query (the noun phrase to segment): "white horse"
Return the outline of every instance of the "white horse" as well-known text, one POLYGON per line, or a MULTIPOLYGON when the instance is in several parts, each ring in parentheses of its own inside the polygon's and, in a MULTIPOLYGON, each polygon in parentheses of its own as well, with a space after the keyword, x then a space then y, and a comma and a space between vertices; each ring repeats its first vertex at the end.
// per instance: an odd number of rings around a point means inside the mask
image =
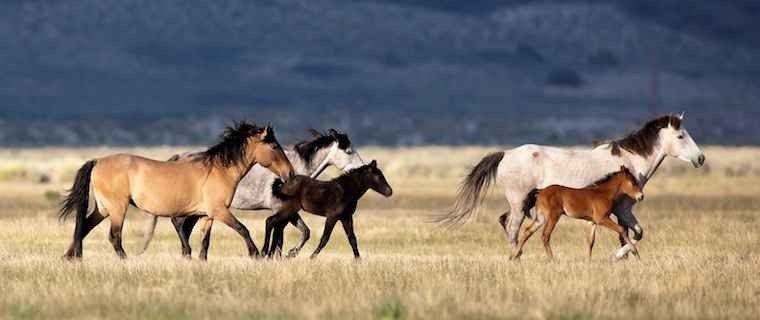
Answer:
MULTIPOLYGON (((293 146, 284 147, 285 154, 292 165, 296 174, 310 176, 316 179, 328 166, 334 166, 343 172, 360 167, 365 164, 359 154, 352 146, 347 134, 331 129, 326 133, 321 133, 313 129, 309 132, 314 136, 311 140, 301 142, 293 146)), ((269 209, 276 214, 283 202, 272 195, 272 185, 278 177, 259 165, 251 168, 238 185, 230 208, 245 210, 256 210, 269 209)), ((189 237, 200 216, 188 216, 171 219, 182 245, 182 254, 188 258, 192 252, 189 244, 189 237)), ((296 255, 309 239, 310 235, 310 230, 300 216, 296 215, 290 222, 301 232, 301 239, 299 245, 290 250, 290 255, 296 255)), ((145 252, 154 234, 158 218, 156 215, 147 229, 141 253, 145 252)), ((188 153, 176 156, 169 160, 195 156, 196 153, 188 153)))
MULTIPOLYGON (((464 223, 475 213, 485 197, 486 191, 494 180, 505 187, 505 196, 511 208, 500 219, 509 240, 511 260, 521 255, 517 250, 517 240, 519 231, 525 216, 530 216, 530 210, 534 204, 533 191, 553 185, 560 185, 573 188, 583 188, 623 166, 627 167, 638 179, 642 187, 648 182, 664 159, 668 156, 691 162, 695 168, 704 165, 705 156, 683 126, 683 113, 679 116, 663 116, 649 121, 640 129, 621 139, 609 142, 594 148, 584 149, 573 149, 534 145, 525 145, 509 150, 489 154, 478 163, 463 181, 452 209, 437 221, 452 224, 464 223)), ((627 229, 633 229, 635 233, 634 239, 640 240, 644 232, 632 212, 635 201, 626 196, 616 200, 613 212, 618 218, 618 223, 627 229)), ((618 257, 628 254, 624 247, 618 251, 618 257)))

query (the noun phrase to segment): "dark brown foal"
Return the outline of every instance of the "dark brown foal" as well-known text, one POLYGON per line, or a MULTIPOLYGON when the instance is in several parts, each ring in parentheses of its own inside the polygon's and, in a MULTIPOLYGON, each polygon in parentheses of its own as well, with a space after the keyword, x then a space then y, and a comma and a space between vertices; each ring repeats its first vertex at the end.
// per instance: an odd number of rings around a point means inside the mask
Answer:
POLYGON ((286 183, 276 181, 273 187, 273 195, 283 200, 283 208, 276 214, 267 219, 266 226, 264 250, 270 257, 275 251, 280 252, 282 245, 284 228, 293 216, 297 214, 300 209, 326 218, 324 230, 319 244, 310 258, 315 258, 328 242, 336 222, 341 222, 356 259, 360 258, 357 242, 353 226, 353 217, 359 200, 369 188, 389 198, 392 194, 392 189, 374 160, 371 163, 350 171, 328 182, 316 180, 309 177, 300 175, 292 178, 286 183), (270 248, 270 233, 272 233, 272 242, 270 248))

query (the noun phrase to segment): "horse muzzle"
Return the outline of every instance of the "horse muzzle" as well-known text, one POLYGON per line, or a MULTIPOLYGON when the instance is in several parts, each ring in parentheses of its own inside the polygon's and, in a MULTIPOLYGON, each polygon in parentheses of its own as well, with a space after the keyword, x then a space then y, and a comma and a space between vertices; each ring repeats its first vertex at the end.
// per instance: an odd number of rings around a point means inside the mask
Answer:
POLYGON ((696 160, 692 160, 692 165, 696 168, 702 167, 704 164, 706 160, 706 158, 704 154, 700 154, 697 158, 696 160))
POLYGON ((286 182, 296 174, 292 171, 290 171, 286 173, 282 173, 280 176, 280 179, 284 182, 286 182))
POLYGON ((383 189, 382 195, 386 197, 387 198, 392 196, 393 192, 392 188, 390 187, 389 187, 384 190, 383 189))

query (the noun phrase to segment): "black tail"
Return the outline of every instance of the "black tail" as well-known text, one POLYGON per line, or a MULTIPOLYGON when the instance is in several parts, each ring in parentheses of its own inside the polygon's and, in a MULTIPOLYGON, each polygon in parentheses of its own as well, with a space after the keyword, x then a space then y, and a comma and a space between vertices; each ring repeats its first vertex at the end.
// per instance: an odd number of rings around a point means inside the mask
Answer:
POLYGON ((80 227, 84 223, 87 213, 89 201, 89 193, 91 177, 91 173, 96 163, 94 159, 85 163, 78 171, 72 187, 69 191, 68 196, 62 201, 61 208, 59 212, 59 219, 63 221, 74 211, 76 210, 76 222, 80 227))
POLYGON ((455 202, 451 209, 443 215, 434 218, 432 222, 443 223, 452 226, 460 225, 468 221, 471 216, 482 203, 484 201, 491 183, 495 180, 498 167, 505 154, 503 151, 489 154, 478 163, 465 178, 459 188, 455 202))

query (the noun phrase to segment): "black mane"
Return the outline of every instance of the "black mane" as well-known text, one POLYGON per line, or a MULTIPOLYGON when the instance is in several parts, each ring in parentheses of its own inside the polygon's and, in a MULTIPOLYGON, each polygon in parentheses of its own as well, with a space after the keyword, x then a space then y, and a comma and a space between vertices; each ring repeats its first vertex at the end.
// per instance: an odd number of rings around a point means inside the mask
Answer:
POLYGON ((610 142, 611 152, 614 155, 620 155, 621 148, 633 153, 643 156, 649 156, 654 152, 654 148, 658 141, 660 130, 666 128, 670 125, 677 130, 681 128, 681 118, 671 115, 666 115, 648 121, 643 127, 621 139, 615 140, 610 142))
POLYGON ((314 129, 309 129, 314 139, 300 142, 294 146, 295 151, 307 162, 311 161, 312 158, 316 152, 330 145, 335 142, 337 142, 339 148, 344 150, 350 147, 351 143, 346 133, 338 131, 334 129, 329 129, 327 133, 320 132, 314 129))
POLYGON ((366 164, 359 167, 351 169, 348 171, 343 173, 339 176, 333 179, 332 181, 334 181, 338 182, 342 180, 348 180, 346 179, 356 180, 358 176, 362 174, 362 172, 370 168, 370 164, 366 164))
MULTIPOLYGON (((210 147, 200 155, 202 160, 207 163, 218 163, 224 167, 228 167, 239 163, 244 157, 247 146, 247 139, 252 136, 260 133, 266 130, 271 130, 270 127, 264 128, 243 121, 232 124, 234 126, 228 126, 220 137, 219 142, 215 145, 210 147)), ((268 133, 265 142, 271 142, 276 141, 273 132, 268 133)))

